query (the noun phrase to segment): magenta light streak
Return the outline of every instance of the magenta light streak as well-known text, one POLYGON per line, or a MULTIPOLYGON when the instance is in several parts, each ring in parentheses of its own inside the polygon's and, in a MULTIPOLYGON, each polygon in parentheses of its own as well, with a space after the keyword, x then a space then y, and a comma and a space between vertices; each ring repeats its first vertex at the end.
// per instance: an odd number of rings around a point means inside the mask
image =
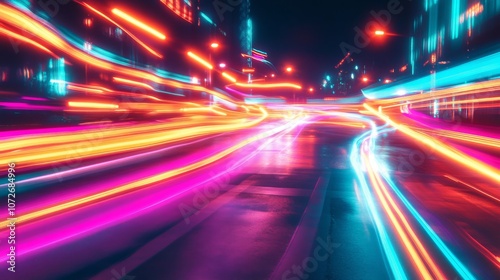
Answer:
MULTIPOLYGON (((18 215, 22 215, 30 212, 60 204, 69 201, 104 191, 112 189, 117 186, 126 184, 159 174, 169 170, 173 170, 179 168, 198 162, 200 160, 207 158, 225 150, 233 145, 237 140, 242 141, 249 138, 248 133, 246 133, 247 137, 236 139, 231 139, 231 141, 206 148, 190 154, 178 159, 170 161, 166 161, 161 164, 156 165, 154 168, 144 168, 112 180, 99 181, 98 183, 93 183, 91 187, 75 191, 70 188, 60 192, 59 194, 51 199, 36 200, 22 209, 18 210, 18 215)), ((258 131, 271 131, 270 129, 263 125, 258 131)), ((159 153, 157 150, 153 153, 159 153)), ((84 169, 88 167, 80 167, 84 169)))
POLYGON ((20 98, 26 100, 39 101, 47 101, 49 100, 45 98, 33 97, 24 96, 20 98))
MULTIPOLYGON (((145 214, 144 211, 151 212, 167 202, 217 179, 239 168, 268 145, 295 128, 297 122, 287 122, 275 128, 275 134, 271 137, 262 139, 248 145, 259 146, 235 162, 224 164, 227 160, 223 160, 217 164, 212 165, 206 169, 198 172, 199 176, 185 176, 169 186, 160 188, 150 189, 139 196, 135 193, 129 193, 95 205, 102 209, 92 209, 86 207, 47 219, 25 225, 20 230, 25 232, 25 242, 19 247, 18 254, 25 255, 41 250, 46 250, 54 246, 60 246, 96 232, 104 230, 114 225, 122 223, 145 214), (88 215, 87 211, 98 212, 98 214, 88 215), (44 231, 40 232, 37 227, 43 227, 44 231), (217 174, 207 178, 206 174, 217 174)), ((116 250, 121 247, 115 244, 108 244, 116 250)), ((1 256, 0 261, 5 261, 7 257, 1 256)), ((235 142, 229 141, 228 146, 235 142)))
MULTIPOLYGON (((97 129, 102 129, 96 133, 100 133, 112 127, 114 128, 126 126, 130 126, 134 122, 128 122, 126 123, 121 123, 112 125, 108 123, 83 126, 62 127, 50 128, 32 129, 16 130, 10 131, 0 132, 0 140, 4 140, 12 138, 25 137, 29 137, 35 135, 45 136, 57 134, 62 133, 71 133, 81 131, 97 129)), ((95 133, 89 131, 89 134, 95 133)))
POLYGON ((12 110, 60 110, 63 108, 56 106, 52 106, 36 105, 32 105, 27 103, 15 102, 0 102, 0 106, 2 106, 12 110))

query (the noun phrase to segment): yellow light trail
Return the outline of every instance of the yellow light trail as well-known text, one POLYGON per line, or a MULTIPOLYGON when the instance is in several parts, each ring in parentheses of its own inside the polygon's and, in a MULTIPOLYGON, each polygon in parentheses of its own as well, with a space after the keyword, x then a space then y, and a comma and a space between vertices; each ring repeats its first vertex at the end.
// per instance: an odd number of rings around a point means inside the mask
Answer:
MULTIPOLYGON (((221 152, 192 164, 146 178, 122 185, 112 189, 81 198, 27 214, 22 215, 17 217, 16 223, 25 222, 53 214, 79 206, 98 201, 116 195, 126 192, 145 187, 152 184, 165 180, 208 165, 227 156, 232 153, 254 142, 267 138, 288 128, 290 125, 282 126, 275 129, 266 131, 242 141, 221 152)), ((263 109, 261 109, 263 114, 264 114, 261 120, 267 119, 267 112, 263 109)), ((6 228, 8 222, 0 222, 0 227, 6 228)))

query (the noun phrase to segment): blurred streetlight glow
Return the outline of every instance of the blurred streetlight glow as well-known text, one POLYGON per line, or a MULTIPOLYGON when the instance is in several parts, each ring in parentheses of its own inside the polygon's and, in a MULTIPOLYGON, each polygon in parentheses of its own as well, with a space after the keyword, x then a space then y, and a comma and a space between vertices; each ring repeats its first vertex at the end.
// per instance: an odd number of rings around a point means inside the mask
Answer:
POLYGON ((221 68, 225 68, 226 66, 226 64, 224 63, 220 63, 219 66, 221 68))
POLYGON ((286 68, 286 70, 289 74, 290 73, 293 71, 293 68, 289 66, 286 68))
POLYGON ((375 33, 376 36, 381 36, 385 35, 385 32, 382 30, 376 30, 375 33))
POLYGON ((210 47, 211 45, 211 48, 215 49, 219 47, 219 44, 216 42, 212 42, 214 43, 211 43, 210 47))

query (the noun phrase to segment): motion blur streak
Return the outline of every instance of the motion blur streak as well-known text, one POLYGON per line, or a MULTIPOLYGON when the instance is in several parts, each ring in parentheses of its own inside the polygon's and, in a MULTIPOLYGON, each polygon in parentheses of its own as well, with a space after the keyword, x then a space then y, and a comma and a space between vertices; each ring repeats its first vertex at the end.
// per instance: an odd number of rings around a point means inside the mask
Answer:
MULTIPOLYGON (((119 73, 140 79, 145 79, 155 83, 178 88, 197 91, 204 91, 234 104, 234 100, 214 90, 207 89, 203 87, 179 82, 163 78, 148 72, 129 67, 125 67, 103 60, 93 56, 80 49, 77 49, 59 37, 54 31, 54 29, 45 27, 46 22, 42 24, 32 18, 37 18, 34 14, 27 15, 5 4, 0 4, 0 22, 3 21, 20 29, 26 29, 36 35, 40 40, 44 41, 60 51, 85 64, 91 65, 96 68, 119 73)), ((43 21, 39 17, 38 20, 43 21)))
POLYGON ((280 88, 286 88, 301 89, 303 88, 299 85, 291 83, 285 83, 265 84, 251 84, 239 83, 235 83, 235 85, 240 87, 247 88, 261 88, 265 89, 280 88))
POLYGON ((108 21, 122 30, 128 35, 136 42, 150 53, 159 58, 163 58, 163 55, 154 50, 138 38, 125 28, 104 14, 92 6, 87 3, 79 1, 74 1, 77 3, 87 8, 91 11, 108 21))
POLYGON ((166 36, 160 32, 133 17, 117 8, 113 8, 115 9, 112 9, 112 13, 127 21, 145 31, 162 40, 166 40, 166 36))
POLYGON ((67 106, 81 108, 86 108, 105 109, 118 109, 119 107, 118 105, 114 104, 99 103, 93 102, 81 102, 69 101, 67 106))
POLYGON ((387 116, 377 111, 373 108, 365 103, 364 107, 373 114, 386 122, 398 130, 416 140, 428 146, 429 148, 434 149, 443 155, 452 159, 458 163, 462 164, 475 171, 491 179, 496 185, 500 185, 500 170, 488 165, 481 161, 475 158, 473 158, 445 144, 438 140, 421 133, 416 132, 404 125, 395 122, 387 116))
MULTIPOLYGON (((294 120, 284 125, 248 138, 232 146, 217 154, 204 159, 200 159, 195 163, 174 169, 154 176, 116 187, 107 191, 102 192, 58 205, 34 212, 22 215, 17 218, 17 222, 25 222, 61 211, 101 200, 102 199, 135 189, 146 187, 154 183, 160 182, 187 172, 203 167, 220 159, 251 143, 264 139, 270 136, 295 126, 300 123, 298 120, 294 120)), ((259 122, 263 120, 267 117, 267 113, 263 110, 264 116, 259 122)), ((0 225, 5 227, 8 223, 4 222, 5 223, 0 223, 0 225)))

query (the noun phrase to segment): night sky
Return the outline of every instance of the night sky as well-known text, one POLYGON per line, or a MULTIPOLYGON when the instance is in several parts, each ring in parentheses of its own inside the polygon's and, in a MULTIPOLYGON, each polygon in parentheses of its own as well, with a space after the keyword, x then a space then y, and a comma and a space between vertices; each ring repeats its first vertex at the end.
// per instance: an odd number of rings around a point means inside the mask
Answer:
MULTIPOLYGON (((388 0, 313 0, 309 1, 287 0, 258 1, 254 0, 251 4, 251 12, 254 24, 254 47, 268 52, 270 61, 274 63, 278 68, 282 68, 288 63, 295 65, 300 71, 296 74, 307 81, 320 83, 322 76, 328 71, 332 72, 335 66, 344 56, 339 45, 343 42, 354 45, 355 27, 357 26, 364 30, 366 23, 373 19, 370 14, 372 10, 376 12, 387 8, 388 0)), ((360 64, 369 64, 379 71, 386 71, 399 65, 403 64, 408 53, 408 40, 403 37, 388 37, 383 41, 374 41, 360 53, 353 56, 360 64)), ((413 19, 413 3, 406 0, 401 0, 402 13, 393 16, 388 28, 392 32, 408 36, 411 30, 411 23, 413 19)))

